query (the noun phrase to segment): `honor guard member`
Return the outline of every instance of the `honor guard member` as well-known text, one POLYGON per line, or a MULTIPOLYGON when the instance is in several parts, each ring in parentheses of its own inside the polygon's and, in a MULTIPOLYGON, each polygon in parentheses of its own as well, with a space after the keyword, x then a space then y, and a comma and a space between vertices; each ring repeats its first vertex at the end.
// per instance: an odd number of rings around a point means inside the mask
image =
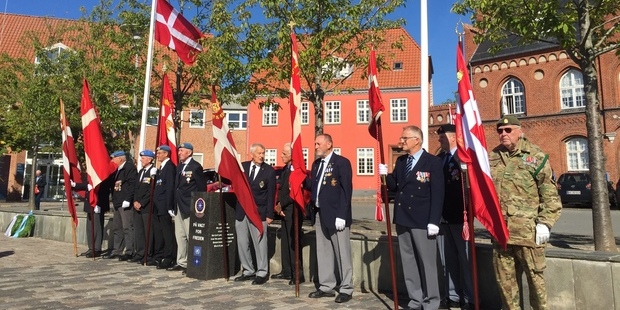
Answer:
POLYGON ((127 161, 126 155, 124 151, 116 151, 110 155, 111 159, 118 167, 112 175, 115 175, 112 193, 112 199, 114 210, 113 228, 114 242, 114 247, 111 253, 103 257, 108 259, 117 258, 121 261, 125 261, 132 258, 134 249, 133 212, 131 205, 137 181, 137 173, 135 165, 131 161, 127 161))
POLYGON ((175 230, 175 235, 177 243, 177 260, 175 265, 167 269, 169 271, 181 271, 185 274, 187 266, 188 247, 190 228, 190 217, 192 197, 192 192, 206 191, 206 181, 203 171, 203 167, 191 157, 193 153, 193 145, 185 141, 178 146, 178 152, 179 164, 177 168, 176 181, 176 192, 175 197, 177 209, 174 216, 175 230))
POLYGON ((144 150, 139 153, 139 158, 142 168, 138 173, 138 181, 133 203, 134 215, 135 249, 134 257, 129 262, 143 263, 145 255, 152 259, 152 256, 145 252, 148 243, 148 251, 152 254, 153 234, 152 229, 149 229, 149 217, 153 217, 152 205, 151 201, 152 195, 152 184, 153 180, 152 175, 156 175, 157 170, 153 164, 155 153, 150 150, 144 150), (147 231, 149 234, 147 237, 147 231))
POLYGON ((497 122, 497 128, 500 144, 491 151, 489 162, 492 176, 509 234, 506 250, 494 242, 493 262, 503 305, 502 309, 511 310, 520 309, 520 285, 521 272, 525 273, 529 288, 529 298, 532 309, 547 309, 547 296, 543 272, 546 268, 545 248, 550 236, 550 230, 559 217, 562 207, 555 183, 552 179, 552 170, 549 161, 549 156, 525 137, 519 120, 514 115, 506 115, 497 122))
POLYGON ((352 277, 353 273, 350 238, 350 228, 352 220, 352 168, 349 160, 333 152, 333 144, 332 137, 327 134, 320 134, 315 139, 315 154, 317 158, 312 165, 311 174, 307 177, 305 187, 311 190, 311 220, 315 228, 319 287, 313 292, 309 294, 309 298, 335 297, 335 303, 343 303, 351 300, 353 291, 352 277), (335 293, 336 287, 339 287, 337 297, 335 293))
POLYGON ((420 128, 416 126, 407 126, 403 129, 400 144, 405 154, 398 157, 392 174, 388 175, 386 165, 380 164, 379 173, 386 176, 386 182, 389 189, 396 192, 393 221, 396 225, 400 254, 405 282, 410 301, 404 309, 438 309, 440 304, 437 261, 437 245, 436 238, 439 232, 439 226, 442 213, 444 194, 444 179, 441 160, 437 157, 428 153, 422 148, 423 134, 420 128))
POLYGON ((258 212, 261 218, 264 233, 260 234, 258 228, 251 223, 241 205, 237 202, 235 227, 237 235, 237 246, 242 269, 242 275, 235 278, 236 282, 249 280, 253 280, 252 284, 261 285, 267 282, 268 269, 269 265, 268 248, 268 239, 267 225, 272 222, 274 214, 276 181, 274 168, 264 162, 264 157, 265 149, 263 145, 258 143, 253 143, 250 148, 251 160, 243 162, 242 165, 251 188, 254 200, 258 208, 258 212), (250 247, 250 242, 252 242, 255 252, 257 265, 255 269, 252 259, 252 255, 250 247))
POLYGON ((153 237, 154 241, 153 250, 153 261, 147 261, 147 265, 155 265, 159 269, 164 269, 172 267, 176 258, 176 244, 173 226, 172 216, 174 215, 175 203, 175 183, 176 167, 170 159, 171 148, 167 145, 160 145, 156 151, 156 158, 159 163, 159 168, 156 172, 155 179, 155 185, 153 191, 153 214, 152 219, 153 237))
POLYGON ((452 124, 440 125, 437 132, 442 153, 438 156, 442 161, 443 165, 445 192, 440 230, 440 234, 437 238, 444 272, 444 292, 447 296, 442 301, 442 306, 446 308, 474 309, 473 303, 474 301, 469 247, 469 243, 463 239, 462 234, 463 230, 465 205, 463 200, 462 173, 457 153, 456 134, 456 127, 452 124))
POLYGON ((76 183, 71 180, 71 186, 76 190, 81 190, 86 191, 83 208, 83 210, 86 214, 87 221, 86 226, 86 231, 88 250, 80 255, 90 258, 99 257, 102 255, 102 247, 104 228, 104 214, 110 210, 109 196, 114 180, 114 175, 112 174, 101 183, 100 183, 97 194, 97 203, 93 208, 90 203, 89 197, 90 193, 93 189, 84 177, 84 183, 76 183))

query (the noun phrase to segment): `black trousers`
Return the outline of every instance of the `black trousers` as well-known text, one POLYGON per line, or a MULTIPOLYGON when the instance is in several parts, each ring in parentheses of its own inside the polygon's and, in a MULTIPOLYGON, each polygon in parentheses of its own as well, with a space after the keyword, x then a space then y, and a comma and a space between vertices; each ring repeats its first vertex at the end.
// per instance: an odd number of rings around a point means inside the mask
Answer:
POLYGON ((156 215, 154 214, 152 218, 154 235, 153 258, 160 260, 165 258, 175 260, 176 258, 176 243, 173 224, 171 216, 169 214, 161 215, 156 215))
MULTIPOLYGON (((149 253, 148 257, 152 257, 153 249, 153 230, 152 225, 153 220, 151 217, 151 229, 148 229, 149 221, 149 212, 148 208, 143 208, 142 210, 138 211, 134 209, 134 217, 133 221, 134 225, 134 235, 135 233, 134 241, 135 243, 134 256, 142 258, 145 256, 146 245, 148 239, 148 249, 149 253), (147 240, 147 231, 149 235, 147 240)), ((155 217, 155 214, 150 216, 155 217)))
MULTIPOLYGON (((295 273, 295 228, 297 228, 299 236, 299 249, 301 253, 302 247, 301 240, 303 240, 301 226, 302 228, 303 218, 301 210, 297 210, 298 225, 295 227, 294 222, 294 206, 288 206, 283 211, 285 214, 284 220, 282 220, 281 235, 281 248, 282 274, 287 276, 289 275, 293 276, 295 273)), ((302 255, 299 255, 299 263, 300 277, 303 277, 303 264, 302 255)))
POLYGON ((87 213, 87 223, 86 228, 87 238, 87 242, 89 250, 93 250, 93 232, 94 234, 94 251, 101 251, 102 242, 103 238, 104 218, 104 213, 87 213), (93 230, 93 221, 92 217, 94 216, 94 233, 93 230))

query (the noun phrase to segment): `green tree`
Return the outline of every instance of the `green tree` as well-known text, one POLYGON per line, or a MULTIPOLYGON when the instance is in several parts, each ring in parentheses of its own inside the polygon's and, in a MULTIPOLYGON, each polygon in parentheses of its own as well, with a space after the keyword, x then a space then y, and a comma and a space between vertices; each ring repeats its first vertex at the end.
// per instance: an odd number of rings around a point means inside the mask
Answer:
POLYGON ((455 12, 463 15, 470 14, 474 25, 479 31, 474 39, 478 42, 487 41, 497 42, 494 50, 502 49, 503 45, 499 43, 510 34, 519 36, 521 45, 537 41, 553 43, 560 46, 580 68, 583 75, 586 104, 586 126, 588 137, 589 169, 592 177, 594 242, 596 251, 617 251, 611 223, 607 184, 605 176, 605 159, 603 151, 603 138, 600 117, 600 102, 598 90, 597 58, 604 54, 617 50, 620 45, 619 37, 620 29, 620 7, 617 0, 600 0, 596 1, 584 0, 563 1, 558 0, 523 1, 493 0, 463 0, 452 6, 455 12))

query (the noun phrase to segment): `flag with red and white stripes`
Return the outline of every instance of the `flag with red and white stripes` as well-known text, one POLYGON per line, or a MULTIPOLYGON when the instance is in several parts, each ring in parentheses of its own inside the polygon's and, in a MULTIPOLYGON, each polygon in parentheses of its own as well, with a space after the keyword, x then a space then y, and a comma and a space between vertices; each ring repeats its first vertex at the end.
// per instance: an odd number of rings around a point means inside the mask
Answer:
POLYGON ((462 51, 460 43, 457 48, 457 73, 459 100, 456 107, 456 137, 459 160, 467 165, 467 171, 470 183, 470 194, 474 215, 478 220, 490 233, 497 242, 504 247, 506 246, 509 236, 504 219, 502 215, 498 198, 491 176, 484 131, 478 107, 474 98, 467 68, 462 51))
POLYGON ((179 57, 186 65, 193 65, 197 55, 202 51, 202 46, 198 41, 203 35, 200 31, 185 18, 165 0, 158 0, 156 6, 156 14, 157 12, 155 31, 155 40, 175 51, 179 57))
POLYGON ((302 149, 301 126, 301 93, 299 59, 299 55, 297 47, 297 41, 295 33, 291 30, 291 76, 289 102, 292 127, 292 156, 291 163, 293 170, 289 176, 290 188, 290 195, 300 208, 305 215, 306 212, 305 207, 308 201, 306 198, 305 191, 302 186, 307 175, 307 171, 302 149))
MULTIPOLYGON (((369 108, 371 113, 370 116, 369 132, 371 136, 377 140, 377 145, 376 150, 380 150, 379 143, 379 124, 381 115, 385 109, 383 105, 377 77, 376 58, 376 54, 374 48, 371 48, 369 60, 368 72, 369 82, 369 108)), ((382 206, 382 199, 380 175, 377 172, 376 176, 378 185, 377 187, 376 198, 375 219, 378 221, 384 221, 384 214, 382 206)))
POLYGON ((60 122, 62 137, 63 168, 65 192, 67 203, 67 207, 75 226, 78 226, 78 221, 75 202, 74 203, 71 181, 78 183, 82 183, 80 167, 79 165, 73 137, 68 121, 66 118, 65 110, 63 101, 60 98, 60 122))
POLYGON ((100 118, 89 96, 90 91, 88 83, 85 78, 83 81, 83 88, 81 102, 81 116, 83 132, 85 159, 88 178, 88 182, 93 188, 90 192, 89 200, 91 207, 97 205, 97 194, 100 184, 111 174, 116 170, 116 165, 110 160, 109 155, 103 140, 100 118))
POLYGON ((165 72, 162 79, 162 90, 160 102, 160 113, 158 127, 157 148, 161 145, 165 145, 169 146, 171 150, 170 155, 170 159, 176 166, 178 163, 178 158, 177 149, 175 128, 173 119, 174 103, 173 95, 168 78, 165 72))

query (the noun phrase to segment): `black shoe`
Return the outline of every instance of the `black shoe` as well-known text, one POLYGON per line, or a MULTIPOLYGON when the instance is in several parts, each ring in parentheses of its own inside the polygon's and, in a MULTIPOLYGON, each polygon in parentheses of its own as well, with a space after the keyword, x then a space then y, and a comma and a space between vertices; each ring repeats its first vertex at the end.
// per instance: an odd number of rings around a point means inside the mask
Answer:
POLYGON ((79 256, 87 256, 85 257, 91 256, 92 250, 90 250, 90 249, 80 254, 79 256))
POLYGON ((119 256, 118 260, 121 261, 126 261, 130 259, 131 259, 132 256, 128 254, 124 254, 120 256, 119 256))
POLYGON ((139 256, 136 256, 132 257, 132 258, 128 260, 128 262, 133 263, 142 263, 144 260, 144 258, 139 256))
POLYGON ((235 278, 234 281, 237 282, 252 280, 256 278, 256 275, 252 274, 253 275, 248 275, 242 274, 242 275, 235 278))
POLYGON ((315 298, 330 297, 334 297, 335 295, 335 293, 330 293, 319 290, 318 290, 314 292, 313 292, 308 295, 309 298, 315 298))
MULTIPOLYGON (((293 278, 289 281, 289 285, 295 285, 295 279, 293 278)), ((301 283, 305 282, 305 278, 303 276, 299 278, 299 283, 301 283)))
POLYGON ((474 304, 470 303, 464 303, 462 307, 461 305, 461 310, 471 310, 475 309, 475 308, 474 304))
POLYGON ((174 263, 171 259, 163 258, 160 263, 157 265, 157 269, 166 269, 171 267, 175 264, 174 263))
MULTIPOLYGON (((158 266, 160 262, 160 260, 152 259, 148 259, 146 263, 146 266, 158 266)), ((141 261, 140 263, 142 263, 141 261)))
POLYGON ((86 256, 90 258, 100 257, 102 253, 101 251, 93 251, 95 252, 88 255, 90 256, 86 256))
POLYGON ((276 274, 275 274, 271 276, 271 279, 281 279, 290 280, 291 278, 291 276, 286 274, 280 273, 276 274))
POLYGON ((187 270, 185 267, 182 272, 182 275, 186 275, 187 274, 187 270))
POLYGON ((443 309, 447 310, 448 309, 455 308, 459 309, 461 307, 459 302, 450 300, 451 299, 442 299, 440 302, 440 304, 439 309, 443 309))
POLYGON ((103 259, 110 259, 119 258, 119 255, 117 254, 113 254, 113 253, 111 254, 107 254, 102 256, 103 259))
POLYGON ((267 282, 268 279, 266 275, 265 277, 256 276, 254 280, 252 281, 252 285, 261 285, 267 282))
POLYGON ((342 303, 350 301, 352 299, 352 295, 347 294, 343 293, 339 293, 335 300, 336 303, 342 303))
POLYGON ((182 271, 186 269, 186 268, 179 265, 175 265, 166 269, 168 271, 182 271))

